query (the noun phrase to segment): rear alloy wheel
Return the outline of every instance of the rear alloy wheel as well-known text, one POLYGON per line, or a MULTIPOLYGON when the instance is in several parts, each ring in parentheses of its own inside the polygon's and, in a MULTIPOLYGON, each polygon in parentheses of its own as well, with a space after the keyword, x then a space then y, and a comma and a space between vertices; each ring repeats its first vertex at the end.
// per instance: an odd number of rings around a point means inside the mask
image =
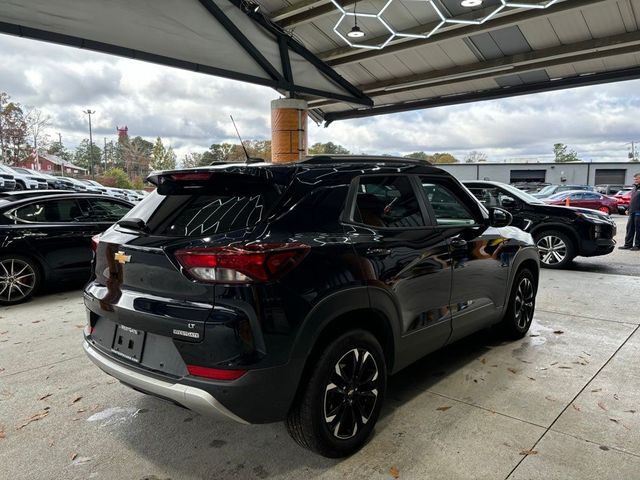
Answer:
POLYGON ((608 207, 604 206, 598 209, 599 211, 606 214, 610 214, 610 209, 608 207))
POLYGON ((536 236, 536 244, 539 251, 540 261, 542 266, 548 268, 563 268, 575 258, 575 246, 571 239, 564 233, 557 231, 547 231, 541 233, 536 236))
POLYGON ((5 305, 11 305, 20 303, 28 300, 38 288, 40 283, 40 275, 37 266, 29 259, 25 257, 15 255, 9 255, 0 257, 0 304, 5 305))
POLYGON ((25 190, 25 186, 22 182, 18 181, 17 181, 14 188, 16 189, 14 190, 25 190))
POLYGON ((342 335, 330 343, 323 349, 323 353, 315 363, 315 367, 299 398, 288 414, 287 425, 290 434, 298 444, 325 456, 335 458, 349 455, 362 447, 372 432, 380 412, 386 386, 386 365, 383 353, 378 341, 371 333, 363 330, 353 330, 342 335))
POLYGON ((511 339, 518 339, 523 337, 529 329, 533 319, 535 309, 536 291, 533 274, 526 268, 519 271, 513 285, 505 316, 499 326, 502 331, 511 339))

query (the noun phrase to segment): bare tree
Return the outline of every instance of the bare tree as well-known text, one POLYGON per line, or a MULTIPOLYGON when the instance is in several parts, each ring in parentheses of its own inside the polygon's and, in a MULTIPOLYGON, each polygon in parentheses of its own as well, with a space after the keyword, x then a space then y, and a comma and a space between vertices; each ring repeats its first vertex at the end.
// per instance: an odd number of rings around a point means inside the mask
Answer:
POLYGON ((473 163, 486 162, 488 158, 488 157, 484 152, 476 151, 475 150, 468 153, 465 159, 466 164, 467 163, 473 163))
POLYGON ((46 130, 51 124, 51 117, 40 110, 36 108, 30 108, 25 115, 25 120, 29 137, 33 144, 33 149, 37 152, 39 148, 41 149, 49 145, 50 141, 50 138, 46 130))

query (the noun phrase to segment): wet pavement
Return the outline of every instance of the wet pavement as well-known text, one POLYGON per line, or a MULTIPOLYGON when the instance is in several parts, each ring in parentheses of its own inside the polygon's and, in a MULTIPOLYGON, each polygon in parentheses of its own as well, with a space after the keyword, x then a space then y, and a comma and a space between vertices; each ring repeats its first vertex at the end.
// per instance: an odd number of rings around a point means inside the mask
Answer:
POLYGON ((84 355, 81 344, 85 314, 79 292, 58 292, 39 297, 28 304, 0 309, 0 477, 10 479, 335 479, 508 479, 575 479, 637 478, 640 465, 640 321, 635 300, 640 292, 640 254, 617 252, 609 259, 620 266, 619 275, 601 271, 600 259, 577 260, 576 265, 592 265, 576 271, 543 271, 535 321, 527 337, 517 342, 501 342, 489 332, 482 332, 421 360, 390 379, 385 407, 372 440, 358 453, 344 460, 329 460, 304 451, 291 440, 282 424, 244 426, 214 421, 126 388, 96 368, 84 355))

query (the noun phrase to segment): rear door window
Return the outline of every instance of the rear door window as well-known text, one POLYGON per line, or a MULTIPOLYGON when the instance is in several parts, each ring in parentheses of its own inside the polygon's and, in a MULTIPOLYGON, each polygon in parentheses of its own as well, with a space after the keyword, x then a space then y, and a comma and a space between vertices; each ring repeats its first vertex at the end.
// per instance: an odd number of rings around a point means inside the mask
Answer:
POLYGON ((364 176, 360 178, 355 200, 355 206, 352 220, 357 223, 380 228, 402 228, 423 227, 425 224, 416 193, 408 177, 404 176, 364 176))
POLYGON ((119 220, 131 210, 131 207, 122 203, 106 199, 96 199, 92 198, 85 200, 88 202, 89 210, 88 214, 91 221, 100 222, 114 222, 119 220))

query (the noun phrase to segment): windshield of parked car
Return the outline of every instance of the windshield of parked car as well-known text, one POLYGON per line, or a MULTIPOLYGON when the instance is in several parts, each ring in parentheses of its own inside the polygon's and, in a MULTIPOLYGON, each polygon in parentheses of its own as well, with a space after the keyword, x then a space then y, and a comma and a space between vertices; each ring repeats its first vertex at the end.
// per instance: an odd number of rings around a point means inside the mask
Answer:
POLYGON ((567 191, 563 192, 557 193, 548 197, 547 196, 547 200, 560 200, 565 198, 569 195, 573 193, 572 191, 567 191))
POLYGON ((503 190, 506 190, 510 194, 527 203, 532 204, 544 204, 541 200, 517 188, 507 184, 504 184, 500 186, 503 190))
POLYGON ((547 195, 551 194, 556 191, 556 186, 552 185, 548 185, 540 190, 538 193, 538 194, 543 195, 547 195))

